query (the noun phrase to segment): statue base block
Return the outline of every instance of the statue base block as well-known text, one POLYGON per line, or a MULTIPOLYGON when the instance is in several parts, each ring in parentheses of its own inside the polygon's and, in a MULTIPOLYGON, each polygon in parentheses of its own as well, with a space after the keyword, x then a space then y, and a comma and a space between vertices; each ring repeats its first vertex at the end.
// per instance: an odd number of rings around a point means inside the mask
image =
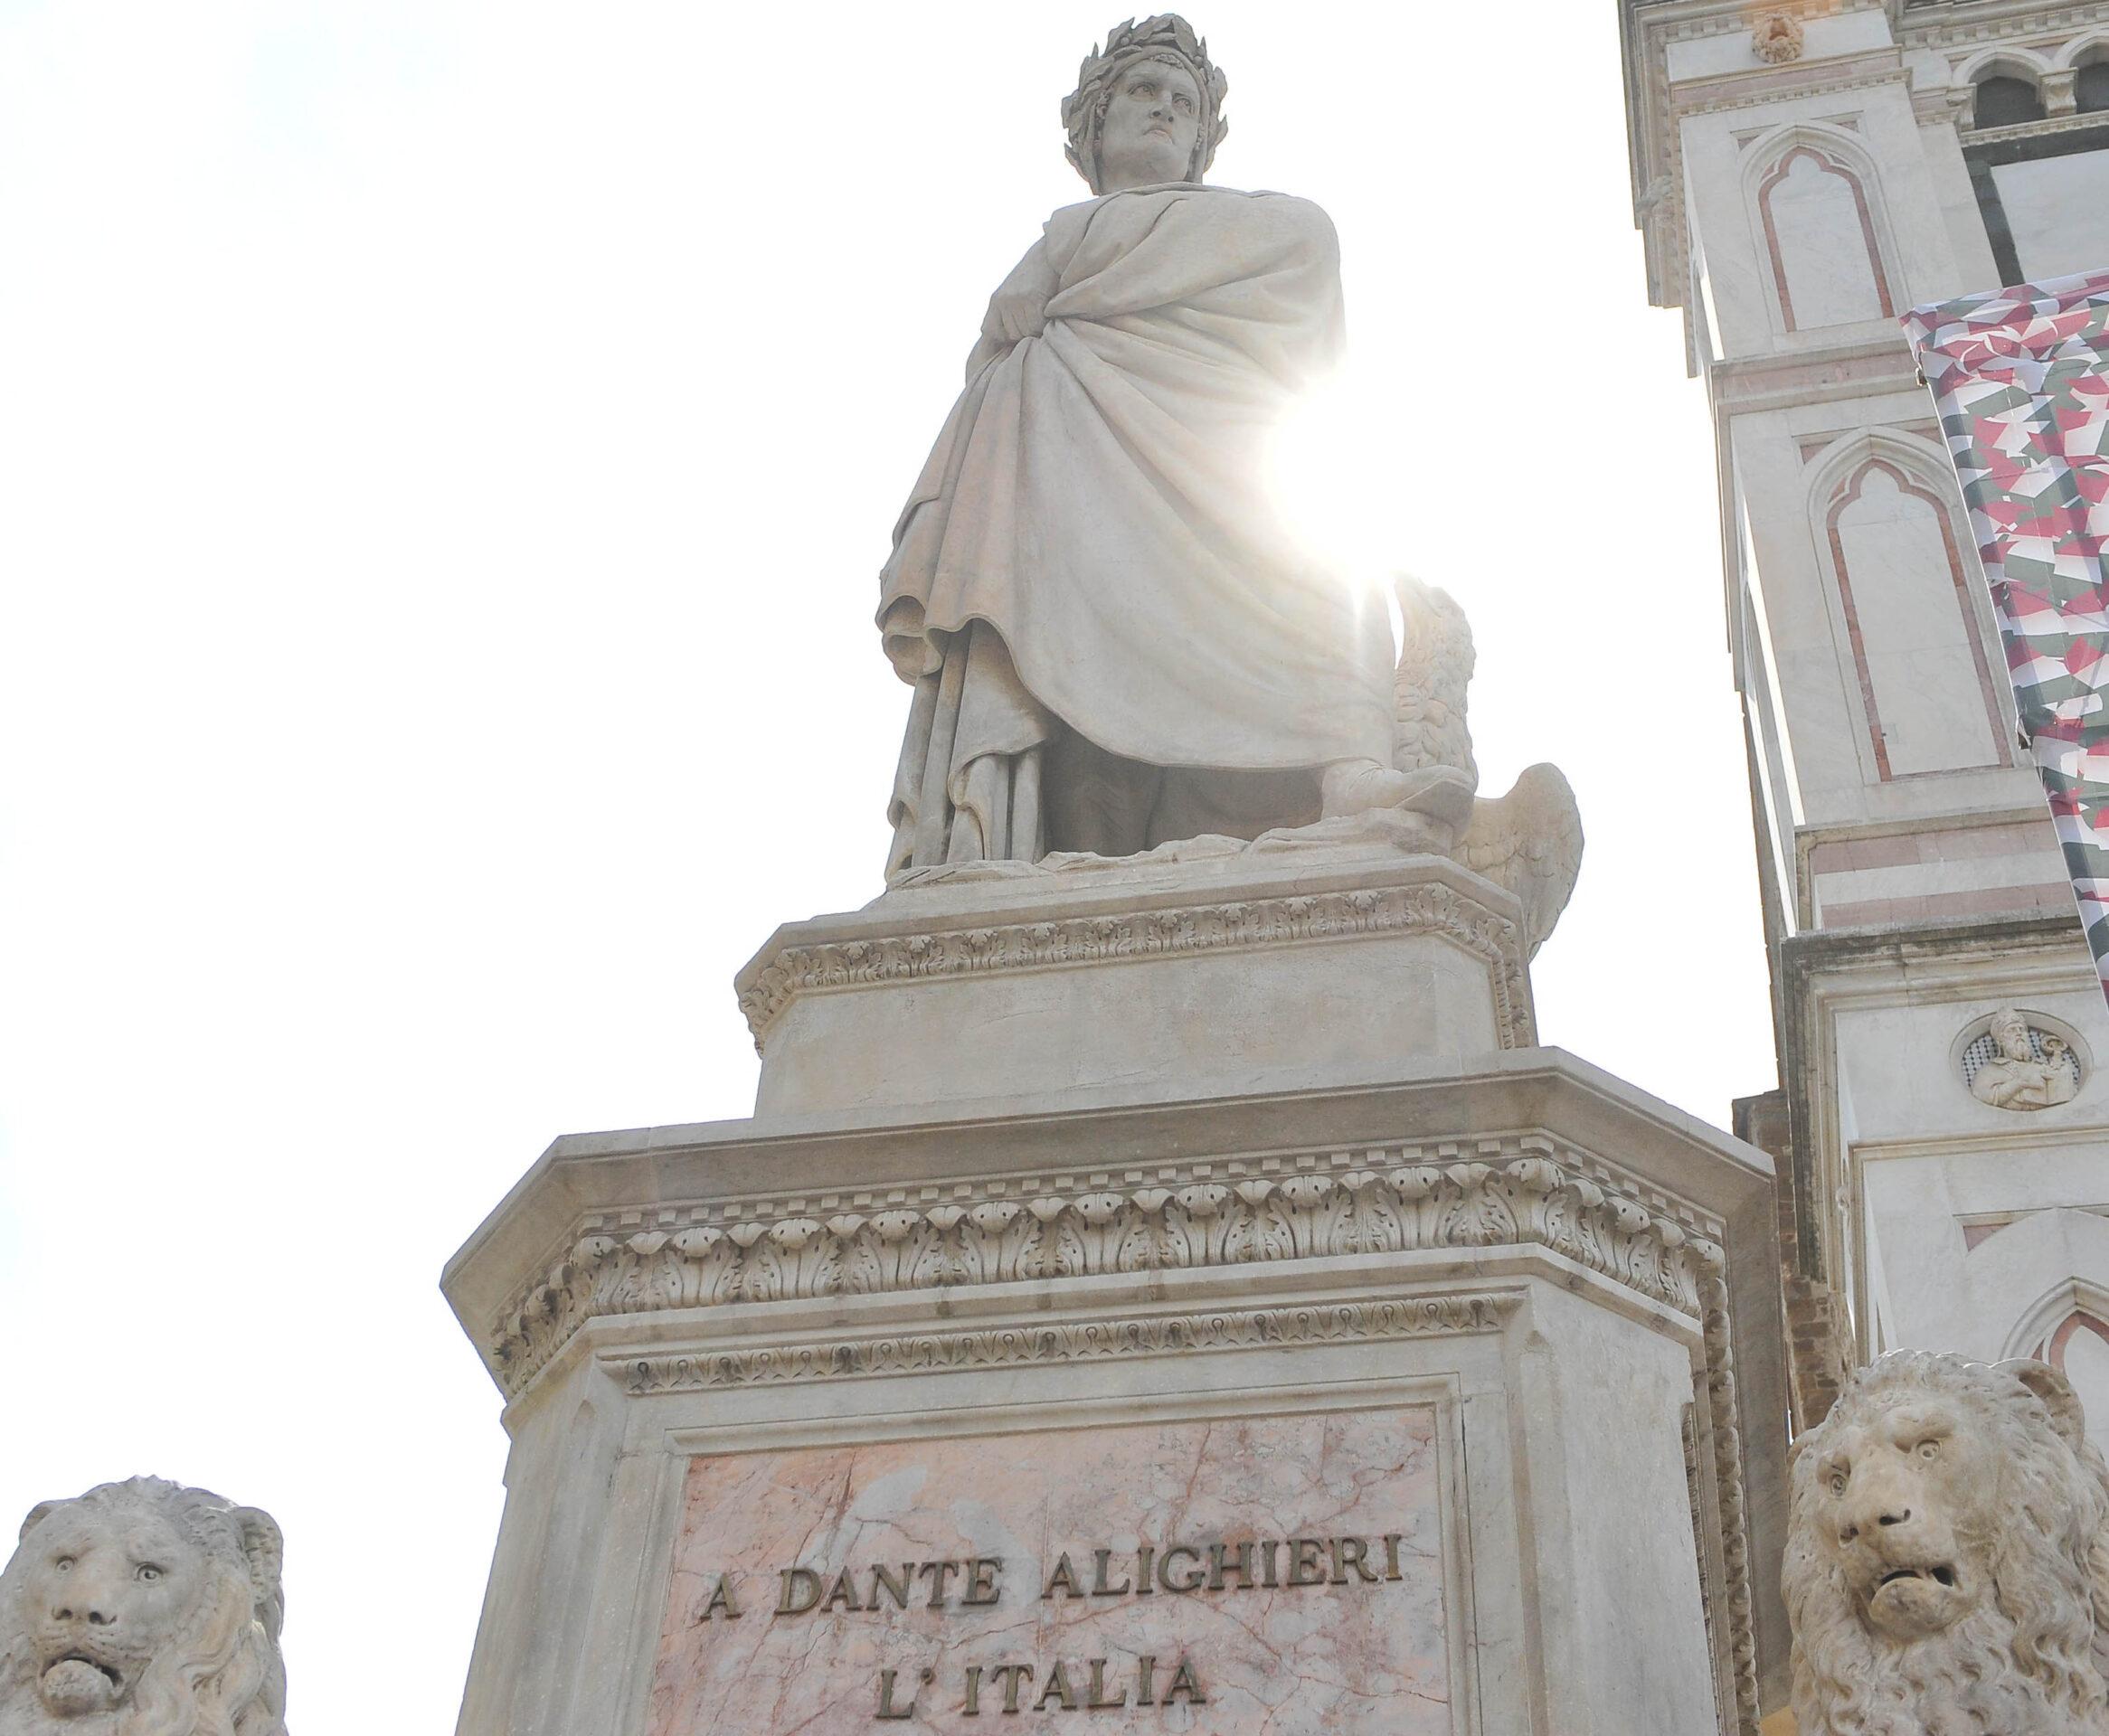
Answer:
POLYGON ((741 981, 764 1043, 763 1114, 752 1121, 571 1137, 553 1146, 449 1265, 443 1286, 506 1397, 508 1501, 459 1729, 525 1736, 683 1736, 698 1730, 860 1731, 884 1724, 971 1733, 984 1718, 1088 1710, 1107 1731, 1381 1731, 1415 1736, 1607 1736, 1738 1729, 1784 1625, 1762 1564, 1778 1561, 1781 1392, 1771 1178, 1765 1157, 1556 1051, 1529 1047, 1524 959, 1505 895, 1447 863, 1362 860, 1109 865, 1105 873, 943 880, 780 933, 741 981))
POLYGON ((1521 911, 1509 893, 1445 858, 1285 840, 1252 845, 1202 839, 1161 855, 1049 867, 990 863, 921 876, 857 911, 784 926, 740 974, 735 984, 762 1058, 757 1116, 804 1123, 897 1107, 961 1114, 1080 1091, 1108 1099, 1251 1092, 1309 1080, 1395 1078, 1404 1069, 1453 1069, 1471 1058, 1534 1041, 1521 911))

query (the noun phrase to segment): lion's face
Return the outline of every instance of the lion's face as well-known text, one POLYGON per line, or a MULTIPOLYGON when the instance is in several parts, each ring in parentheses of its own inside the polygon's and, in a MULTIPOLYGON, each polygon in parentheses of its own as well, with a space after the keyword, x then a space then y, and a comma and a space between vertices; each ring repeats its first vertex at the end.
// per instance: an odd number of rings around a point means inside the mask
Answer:
POLYGON ((282 1614, 282 1538, 268 1514, 231 1505, 211 1492, 142 1477, 94 1488, 78 1498, 39 1505, 23 1524, 20 1546, 0 1571, 0 1736, 284 1736, 284 1672, 277 1639, 282 1614))
POLYGON ((1793 1630, 1794 1711, 1804 1736, 1961 1736, 1995 1731, 2037 1736, 2096 1736, 2109 1722, 2109 1475, 2069 1384, 2057 1370, 2028 1360, 1991 1366, 1933 1352, 1895 1351, 1852 1376, 1824 1420, 1795 1443, 1789 1535, 1780 1579, 1793 1630))
POLYGON ((158 1514, 141 1508, 97 1509, 71 1502, 53 1510, 24 1535, 21 1549, 23 1613, 35 1656, 39 1694, 48 1711, 63 1719, 114 1712, 126 1705, 147 1664, 178 1635, 205 1590, 206 1554, 158 1514))
POLYGON ((2000 1477, 1985 1436, 1949 1395, 1924 1390, 1887 1393, 1830 1431, 1812 1466, 1809 1512, 1817 1540, 1834 1558, 1868 1626, 1906 1641, 1948 1628, 1985 1597, 1991 1589, 1990 1547, 2000 1477))

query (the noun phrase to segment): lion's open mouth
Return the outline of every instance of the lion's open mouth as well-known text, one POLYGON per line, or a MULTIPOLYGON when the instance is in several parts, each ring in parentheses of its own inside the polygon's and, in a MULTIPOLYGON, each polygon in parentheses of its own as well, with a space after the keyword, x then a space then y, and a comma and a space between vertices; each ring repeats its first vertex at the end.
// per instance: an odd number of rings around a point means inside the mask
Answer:
POLYGON ((124 1674, 119 1668, 79 1650, 59 1656, 46 1666, 40 1682, 40 1693, 49 1709, 62 1715, 102 1712, 116 1706, 125 1691, 124 1674))
POLYGON ((1951 1562, 1933 1562, 1893 1568, 1884 1573, 1868 1593, 1868 1615, 1876 1626, 1895 1636, 1906 1638, 1920 1637, 1947 1627, 1961 1615, 1965 1601, 1955 1566, 1951 1562))
POLYGON ((1943 1563, 1925 1568, 1915 1567, 1899 1568, 1884 1575, 1877 1584, 1877 1590, 1900 1581, 1918 1580, 1930 1580, 1944 1588, 1953 1589, 1956 1583, 1956 1574, 1952 1564, 1943 1563))

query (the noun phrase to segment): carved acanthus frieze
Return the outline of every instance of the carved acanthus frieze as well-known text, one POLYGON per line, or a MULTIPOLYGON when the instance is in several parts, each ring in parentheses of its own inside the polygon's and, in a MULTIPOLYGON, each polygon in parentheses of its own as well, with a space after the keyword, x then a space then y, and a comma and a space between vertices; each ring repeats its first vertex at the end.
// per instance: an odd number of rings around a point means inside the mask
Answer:
POLYGON ((1728 1289, 1718 1269, 1709 1272, 1703 1285, 1703 1326, 1707 1361, 1698 1382, 1707 1400, 1721 1525, 1731 1679, 1735 1697, 1738 1731, 1756 1736, 1760 1710, 1757 1675, 1753 1583, 1749 1557, 1743 1445, 1738 1411, 1728 1289))
POLYGON ((1412 1250, 1542 1245, 1697 1321, 1707 1282, 1724 1264, 1716 1225, 1677 1219, 1515 1140, 1496 1161, 1413 1162, 1419 1151, 1368 1152, 1365 1167, 1254 1175, 1244 1162, 1193 1163, 1158 1186, 1089 1176, 1089 1184, 997 1196, 992 1184, 937 1200, 903 1200, 742 1217, 699 1206, 691 1219, 631 1227, 594 1220, 502 1323, 489 1360, 507 1394, 518 1393, 586 1319, 601 1316, 1412 1250))
POLYGON ((631 1395, 783 1382, 1078 1362, 1180 1353, 1491 1332, 1499 1330, 1518 1304, 1514 1295, 1471 1294, 1253 1309, 1233 1309, 1034 1326, 889 1335, 861 1340, 622 1359, 631 1395))
POLYGON ((760 1050, 772 1024, 792 999, 802 994, 969 974, 1052 968, 1192 951, 1247 950, 1364 934, 1430 932, 1442 935, 1495 965, 1497 1012, 1503 1047, 1528 1047, 1535 1042, 1524 973, 1524 939, 1516 922, 1472 902, 1444 885, 1380 888, 1018 922, 784 948, 740 985, 739 1004, 760 1050))

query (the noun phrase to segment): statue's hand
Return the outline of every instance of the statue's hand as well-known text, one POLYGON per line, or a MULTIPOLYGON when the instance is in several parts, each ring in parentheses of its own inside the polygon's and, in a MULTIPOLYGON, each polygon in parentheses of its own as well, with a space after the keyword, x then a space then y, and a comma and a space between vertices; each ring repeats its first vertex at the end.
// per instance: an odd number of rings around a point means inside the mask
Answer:
POLYGON ((1059 278, 1042 244, 1033 247, 992 297, 983 328, 984 336, 1007 345, 1038 335, 1045 328, 1045 307, 1059 288, 1059 278))

